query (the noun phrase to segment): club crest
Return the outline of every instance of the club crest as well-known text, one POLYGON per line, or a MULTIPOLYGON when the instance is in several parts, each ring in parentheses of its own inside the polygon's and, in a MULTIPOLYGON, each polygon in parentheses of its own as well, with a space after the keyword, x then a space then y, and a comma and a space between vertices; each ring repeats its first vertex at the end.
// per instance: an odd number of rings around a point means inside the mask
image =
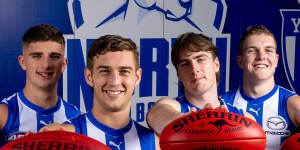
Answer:
POLYGON ((300 10, 291 10, 283 9, 281 10, 280 10, 282 17, 282 24, 281 41, 283 61, 284 66, 286 74, 287 77, 290 85, 295 92, 299 93, 300 91, 300 78, 296 78, 299 76, 300 71, 297 66, 299 66, 300 61, 296 61, 297 56, 300 55, 300 48, 298 44, 300 39, 300 33, 299 29, 300 21, 300 10))

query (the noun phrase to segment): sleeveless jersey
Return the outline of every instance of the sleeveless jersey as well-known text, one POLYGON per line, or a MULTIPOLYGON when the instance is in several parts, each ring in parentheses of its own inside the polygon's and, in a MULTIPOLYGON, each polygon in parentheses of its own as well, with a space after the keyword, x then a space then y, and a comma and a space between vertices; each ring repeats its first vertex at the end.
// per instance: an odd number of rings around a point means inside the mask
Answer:
MULTIPOLYGON (((201 109, 195 106, 188 101, 185 96, 181 97, 177 97, 176 100, 180 103, 181 107, 181 113, 186 113, 190 112, 190 108, 193 107, 194 107, 198 110, 197 111, 201 110, 201 109)), ((225 105, 227 107, 228 111, 234 113, 239 114, 244 116, 243 110, 231 105, 226 104, 223 99, 219 99, 219 100, 221 104, 221 105, 225 105)))
POLYGON ((297 132, 297 128, 293 124, 290 119, 287 110, 287 101, 289 97, 295 95, 295 93, 277 85, 275 85, 273 89, 269 93, 264 96, 258 98, 254 98, 247 96, 244 92, 242 88, 239 88, 235 90, 225 93, 222 97, 226 102, 231 104, 246 111, 251 114, 255 117, 257 122, 262 126, 265 131, 266 136, 267 140, 267 145, 266 150, 278 150, 282 142, 288 137, 293 134, 297 132))
POLYGON ((32 103, 24 96, 23 92, 17 92, 11 96, 1 101, 1 104, 5 104, 8 108, 8 117, 5 125, 0 133, 0 147, 4 146, 8 142, 20 137, 24 136, 25 133, 29 131, 37 132, 43 127, 48 124, 53 123, 62 123, 70 119, 79 115, 80 111, 72 105, 66 102, 60 98, 58 100, 58 104, 53 107, 48 109, 44 109, 32 103))
POLYGON ((70 120, 71 121, 66 123, 74 125, 76 133, 79 133, 95 139, 103 143, 109 147, 113 150, 155 150, 155 141, 154 132, 140 125, 135 121, 130 119, 128 125, 120 129, 114 129, 107 126, 101 123, 95 119, 91 112, 88 112, 70 120))

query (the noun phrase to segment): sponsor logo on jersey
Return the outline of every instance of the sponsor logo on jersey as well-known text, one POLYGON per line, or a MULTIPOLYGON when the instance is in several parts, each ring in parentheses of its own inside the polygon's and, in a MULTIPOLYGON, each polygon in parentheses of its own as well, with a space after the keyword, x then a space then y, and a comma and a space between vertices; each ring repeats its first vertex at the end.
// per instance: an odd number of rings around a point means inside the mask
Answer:
POLYGON ((285 119, 279 116, 275 116, 277 117, 269 117, 266 122, 266 124, 269 130, 265 130, 265 134, 268 135, 273 135, 288 136, 292 133, 291 132, 286 130, 287 126, 287 123, 285 119))
POLYGON ((27 132, 15 132, 11 134, 6 137, 6 141, 9 142, 24 136, 26 133, 27 132))

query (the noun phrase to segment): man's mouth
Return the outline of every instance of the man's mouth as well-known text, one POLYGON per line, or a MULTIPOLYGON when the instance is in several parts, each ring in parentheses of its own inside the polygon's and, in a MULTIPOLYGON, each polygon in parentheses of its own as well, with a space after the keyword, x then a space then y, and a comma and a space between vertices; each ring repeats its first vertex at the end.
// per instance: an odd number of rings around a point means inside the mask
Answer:
POLYGON ((38 75, 45 79, 50 79, 52 77, 54 73, 52 72, 37 72, 38 75))
POLYGON ((261 69, 266 68, 269 67, 265 64, 258 64, 254 65, 255 68, 260 69, 263 68, 261 69))

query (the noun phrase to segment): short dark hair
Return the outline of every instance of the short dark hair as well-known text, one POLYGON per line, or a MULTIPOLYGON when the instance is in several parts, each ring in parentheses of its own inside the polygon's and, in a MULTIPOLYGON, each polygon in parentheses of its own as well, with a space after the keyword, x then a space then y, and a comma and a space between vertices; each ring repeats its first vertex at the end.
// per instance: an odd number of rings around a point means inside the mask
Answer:
POLYGON ((87 67, 88 69, 92 70, 94 63, 93 58, 94 60, 94 56, 101 55, 103 55, 108 52, 112 52, 121 51, 125 50, 132 51, 134 54, 136 65, 136 69, 140 68, 139 67, 139 52, 137 51, 137 47, 135 43, 132 40, 124 38, 118 35, 104 35, 106 36, 102 36, 92 42, 92 43, 88 50, 87 67))
POLYGON ((263 34, 268 35, 272 37, 273 37, 273 38, 275 42, 275 46, 277 47, 275 38, 272 32, 266 27, 262 25, 258 25, 256 26, 249 26, 247 29, 242 35, 240 39, 238 53, 238 55, 242 55, 243 53, 243 48, 244 44, 248 37, 252 36, 250 35, 259 34, 263 34))
MULTIPOLYGON (((176 69, 177 72, 178 63, 180 62, 180 52, 185 51, 198 52, 200 51, 211 52, 214 60, 218 55, 217 47, 216 47, 208 37, 202 34, 197 34, 192 32, 188 32, 181 35, 176 39, 172 47, 171 53, 171 57, 172 63, 176 69)), ((217 84, 220 80, 220 72, 217 72, 216 75, 217 84)))
POLYGON ((23 36, 22 41, 23 49, 24 49, 31 43, 42 41, 53 41, 58 43, 62 45, 62 46, 64 50, 65 44, 65 40, 60 30, 50 25, 46 24, 40 24, 30 28, 23 36))

